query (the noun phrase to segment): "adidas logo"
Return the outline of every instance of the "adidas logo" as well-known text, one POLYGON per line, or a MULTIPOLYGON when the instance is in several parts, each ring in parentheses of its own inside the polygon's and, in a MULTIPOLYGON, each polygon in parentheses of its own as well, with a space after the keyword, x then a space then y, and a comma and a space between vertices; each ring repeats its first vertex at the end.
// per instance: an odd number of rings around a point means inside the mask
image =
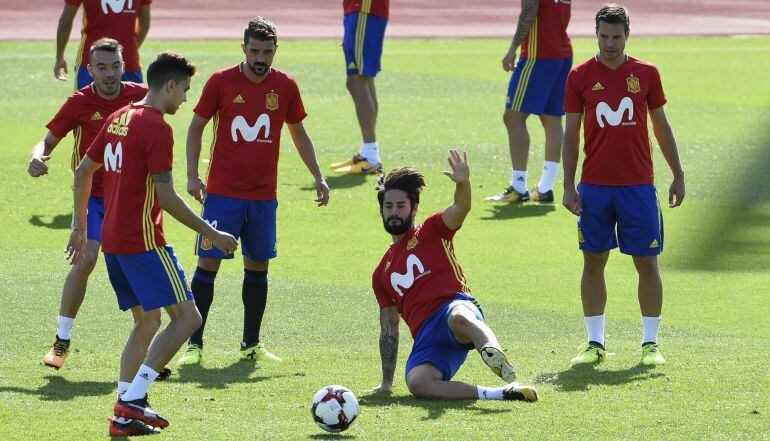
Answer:
POLYGON ((355 62, 351 62, 348 66, 349 71, 350 70, 357 69, 355 62))
POLYGON ((149 375, 146 373, 141 373, 143 374, 138 375, 142 378, 146 380, 149 380, 149 375))
POLYGON ((657 240, 653 240, 649 246, 649 248, 653 249, 654 248, 658 248, 659 246, 659 244, 657 240))
POLYGON ((104 119, 101 114, 97 111, 89 118, 93 121, 99 120, 103 120, 104 119))
POLYGON ((592 89, 594 91, 603 90, 604 88, 601 84, 600 82, 596 82, 592 89))
POLYGON ((235 103, 240 104, 244 104, 245 102, 244 98, 239 94, 234 98, 232 102, 235 103))

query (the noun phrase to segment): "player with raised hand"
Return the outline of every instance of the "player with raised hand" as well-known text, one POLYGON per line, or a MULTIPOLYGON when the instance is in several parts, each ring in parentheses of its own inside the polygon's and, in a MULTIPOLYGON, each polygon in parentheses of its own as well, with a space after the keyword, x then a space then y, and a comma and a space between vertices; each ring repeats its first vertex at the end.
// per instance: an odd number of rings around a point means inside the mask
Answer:
POLYGON ((121 358, 117 402, 114 407, 115 418, 111 420, 109 430, 111 436, 150 435, 169 425, 168 421, 150 408, 147 397, 148 390, 162 368, 202 322, 172 247, 166 243, 163 228, 163 210, 187 226, 208 238, 212 244, 228 254, 237 248, 237 241, 231 235, 216 230, 194 213, 174 189, 172 178, 173 148, 173 130, 164 120, 164 114, 174 115, 185 98, 196 67, 180 54, 163 51, 148 68, 149 91, 144 101, 130 104, 112 114, 87 151, 75 172, 73 229, 67 251, 72 264, 78 264, 87 251, 87 202, 94 172, 104 166, 105 210, 102 237, 107 270, 121 310, 132 310, 134 325, 121 358), (168 326, 159 334, 160 308, 165 308, 170 318, 168 326))
MULTIPOLYGON (((270 20, 258 16, 247 24, 241 48, 246 60, 215 72, 206 83, 189 127, 187 144, 188 192, 203 204, 203 218, 211 224, 240 238, 242 242, 244 272, 242 290, 244 317, 240 356, 242 360, 281 361, 279 357, 268 351, 262 341, 260 332, 267 301, 269 260, 276 257, 277 180, 282 126, 286 123, 298 153, 315 180, 316 202, 321 207, 329 201, 329 188, 319 168, 313 144, 302 122, 306 116, 299 89, 293 77, 273 67, 272 63, 278 47, 276 28, 270 20), (203 131, 212 117, 214 121, 214 138, 206 183, 201 179, 198 171, 203 131)), ((192 283, 192 291, 204 322, 192 336, 185 354, 177 361, 181 365, 194 365, 202 362, 203 334, 209 309, 213 301, 215 279, 223 259, 232 259, 235 255, 215 250, 203 234, 197 238, 196 253, 199 257, 192 283)))
MULTIPOLYGON (((71 166, 73 170, 84 156, 87 149, 102 127, 108 116, 131 102, 139 101, 146 95, 147 89, 144 85, 120 81, 124 71, 121 45, 114 39, 103 38, 94 42, 89 51, 88 71, 93 78, 93 82, 69 96, 52 120, 47 125, 48 131, 42 141, 33 147, 28 165, 28 172, 34 179, 50 172, 47 162, 62 139, 71 131, 74 136, 74 144, 71 159, 71 166)), ((44 364, 58 369, 63 366, 68 356, 74 322, 85 295, 88 279, 96 264, 101 244, 101 228, 104 215, 103 173, 101 169, 96 171, 93 177, 88 204, 87 242, 82 260, 72 267, 65 280, 60 301, 57 332, 53 346, 43 359, 44 364)))
POLYGON ((455 256, 453 238, 471 209, 470 172, 466 155, 452 149, 449 158, 450 171, 443 173, 455 183, 454 201, 442 212, 435 213, 418 225, 414 225, 421 191, 425 185, 423 175, 414 168, 405 167, 392 170, 378 188, 378 198, 384 227, 394 240, 373 273, 372 285, 380 310, 380 335, 379 344, 382 363, 382 382, 374 391, 389 392, 393 384, 398 350, 400 317, 404 318, 415 341, 406 364, 406 383, 411 393, 418 398, 439 399, 494 399, 536 401, 538 397, 534 387, 515 384, 516 372, 505 355, 494 333, 485 322, 484 314, 467 286, 464 274, 455 256), (472 349, 476 349, 490 369, 509 384, 499 387, 485 387, 451 380, 472 349))
POLYGON ((666 363, 658 345, 658 332, 661 319, 663 292, 657 257, 663 251, 663 220, 654 183, 652 152, 647 126, 648 113, 660 148, 674 176, 669 191, 669 201, 672 208, 680 205, 685 195, 685 182, 676 142, 664 110, 666 101, 658 69, 652 64, 627 55, 624 51, 630 28, 628 9, 617 4, 604 4, 595 16, 599 53, 572 70, 568 78, 565 104, 566 122, 563 157, 564 171, 564 206, 578 216, 578 242, 584 256, 581 295, 588 342, 583 351, 571 360, 572 365, 601 363, 605 358, 605 309, 607 294, 604 271, 611 249, 618 247, 623 254, 631 255, 639 277, 638 294, 643 327, 641 364, 653 366, 666 363), (579 152, 581 122, 584 123, 585 157, 579 186, 575 187, 575 178, 579 152))

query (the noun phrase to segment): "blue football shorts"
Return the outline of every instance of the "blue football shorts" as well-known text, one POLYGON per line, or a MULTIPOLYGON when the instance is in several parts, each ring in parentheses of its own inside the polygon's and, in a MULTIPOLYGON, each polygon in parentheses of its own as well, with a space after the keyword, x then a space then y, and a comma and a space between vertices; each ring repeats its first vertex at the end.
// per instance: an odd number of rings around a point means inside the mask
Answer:
POLYGON ((506 108, 529 114, 560 116, 564 115, 564 104, 566 81, 572 65, 572 58, 558 59, 539 59, 531 60, 525 59, 520 59, 512 75, 507 92, 506 108))
POLYGON ((101 242, 101 233, 103 221, 105 213, 104 198, 91 196, 88 201, 87 210, 87 239, 101 242))
POLYGON ((347 75, 363 75, 375 77, 381 69, 381 60, 383 49, 384 36, 387 23, 386 19, 369 14, 361 13, 351 13, 344 16, 343 22, 344 26, 343 49, 345 56, 347 75))

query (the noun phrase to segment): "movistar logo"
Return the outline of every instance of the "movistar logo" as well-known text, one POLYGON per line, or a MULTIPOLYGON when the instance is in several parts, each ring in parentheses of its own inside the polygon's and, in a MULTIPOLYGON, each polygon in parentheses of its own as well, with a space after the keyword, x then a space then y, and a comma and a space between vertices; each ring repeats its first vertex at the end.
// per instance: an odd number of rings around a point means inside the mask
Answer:
POLYGON ((390 280, 393 288, 402 298, 404 294, 401 288, 405 289, 409 289, 416 280, 430 273, 430 270, 426 271, 423 264, 417 256, 413 254, 410 254, 407 259, 406 266, 406 272, 403 274, 396 272, 391 273, 390 280), (418 273, 415 277, 415 269, 417 269, 418 273))
POLYGON ((596 116, 598 123, 601 128, 605 128, 605 122, 612 126, 620 126, 624 115, 628 113, 627 119, 630 123, 623 123, 623 125, 636 125, 633 121, 633 100, 629 97, 624 97, 620 102, 617 110, 613 110, 606 102, 600 102, 596 108, 596 116))
POLYGON ((255 141, 272 143, 270 136, 270 119, 268 114, 261 114, 253 126, 249 125, 245 118, 239 115, 233 119, 231 127, 231 134, 233 142, 238 142, 238 133, 245 141, 250 142, 255 141), (264 133, 262 139, 258 139, 260 134, 264 129, 264 133))
POLYGON ((123 12, 124 8, 128 10, 133 10, 133 0, 101 0, 101 4, 102 10, 104 14, 108 14, 108 8, 112 10, 113 13, 119 13, 123 12), (126 1, 128 2, 126 6, 126 1))
POLYGON ((105 148, 104 153, 104 167, 106 172, 114 171, 117 172, 121 172, 123 151, 121 142, 117 142, 114 149, 112 143, 108 143, 105 148))

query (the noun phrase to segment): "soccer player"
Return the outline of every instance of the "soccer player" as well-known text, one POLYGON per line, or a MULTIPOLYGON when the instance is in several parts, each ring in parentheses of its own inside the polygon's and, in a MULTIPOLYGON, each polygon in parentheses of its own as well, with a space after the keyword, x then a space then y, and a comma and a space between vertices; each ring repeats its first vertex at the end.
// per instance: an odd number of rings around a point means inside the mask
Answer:
POLYGON ((522 8, 516 31, 509 49, 502 61, 503 69, 507 71, 514 70, 509 85, 503 120, 507 129, 512 167, 512 176, 509 186, 499 194, 486 198, 487 201, 518 203, 531 200, 541 202, 554 202, 553 187, 558 173, 560 153, 563 135, 562 122, 565 83, 572 64, 572 47, 567 32, 571 11, 571 2, 563 0, 522 0, 522 8), (529 192, 527 181, 527 166, 530 142, 526 121, 530 114, 538 115, 545 133, 545 159, 543 171, 538 185, 529 192), (516 53, 521 46, 521 54, 515 69, 516 53))
MULTIPOLYGON (((120 81, 124 70, 122 48, 116 40, 104 38, 96 41, 90 46, 88 70, 95 81, 68 97, 55 116, 47 125, 48 131, 42 141, 33 147, 27 173, 36 178, 45 175, 49 170, 46 163, 51 157, 53 150, 70 131, 74 132, 74 144, 71 163, 73 171, 109 115, 131 102, 142 100, 148 89, 143 85, 120 81)), ((88 202, 87 244, 84 255, 80 262, 72 267, 65 281, 60 302, 57 333, 53 346, 44 358, 44 364, 58 369, 63 366, 68 355, 72 328, 79 309, 83 301, 89 276, 95 266, 100 248, 102 219, 104 215, 103 182, 103 173, 100 169, 94 175, 88 202)))
POLYGON ((425 179, 416 169, 407 167, 392 170, 379 188, 378 197, 384 227, 394 240, 373 273, 372 285, 380 310, 380 335, 379 344, 382 363, 382 381, 375 391, 389 392, 393 383, 399 340, 399 315, 403 317, 415 341, 406 364, 406 383, 411 393, 418 398, 445 399, 495 399, 536 401, 538 397, 534 387, 515 384, 516 371, 506 358, 494 333, 485 322, 484 314, 467 287, 464 274, 455 256, 453 238, 471 208, 471 188, 466 154, 461 155, 455 150, 451 150, 449 160, 451 171, 443 173, 456 183, 453 203, 442 212, 435 213, 418 226, 413 225, 425 179), (450 381, 467 357, 468 351, 476 348, 484 362, 508 384, 501 387, 476 386, 462 382, 450 381))
MULTIPOLYGON (((327 205, 329 197, 329 189, 317 163, 313 144, 302 123, 306 114, 297 84, 291 76, 271 66, 277 50, 277 36, 274 24, 268 19, 258 17, 248 22, 241 47, 246 60, 215 72, 206 83, 189 127, 187 142, 188 192, 203 204, 203 216, 210 224, 241 238, 244 267, 242 294, 244 317, 240 359, 281 362, 280 358, 269 352, 261 342, 260 332, 267 301, 269 260, 276 257, 277 170, 282 126, 286 123, 297 151, 314 178, 318 205, 327 205), (203 130, 213 116, 214 120, 214 138, 206 183, 199 177, 198 170, 203 130)), ((214 249, 210 241, 203 235, 197 238, 196 253, 199 257, 192 283, 192 290, 203 320, 201 327, 191 337, 186 353, 178 361, 179 365, 200 364, 202 355, 203 334, 209 310, 213 300, 214 284, 222 259, 232 259, 235 255, 214 249)))
POLYGON ((168 426, 168 421, 151 409, 147 399, 147 392, 160 370, 199 325, 201 320, 183 273, 172 248, 166 241, 163 229, 163 210, 167 211, 185 225, 208 237, 212 244, 226 252, 231 252, 237 248, 237 241, 231 235, 216 230, 193 212, 174 189, 172 178, 173 148, 173 130, 164 120, 164 114, 174 115, 185 98, 196 67, 180 54, 163 51, 148 68, 148 94, 143 101, 129 104, 112 114, 87 151, 75 172, 73 229, 67 251, 72 263, 77 264, 86 252, 88 220, 86 214, 88 192, 95 172, 104 166, 105 212, 102 234, 104 255, 110 280, 117 296, 120 309, 124 311, 130 309, 134 317, 134 325, 121 358, 118 400, 114 407, 115 417, 110 424, 110 436, 123 436, 150 434, 168 426), (164 330, 156 335, 160 322, 160 307, 169 313, 170 322, 164 330))
POLYGON ((330 166, 336 173, 349 174, 367 174, 380 173, 382 169, 381 160, 376 137, 376 123, 378 112, 378 104, 375 85, 375 78, 380 68, 385 30, 389 16, 389 0, 343 0, 344 26, 343 47, 347 69, 347 86, 354 103, 363 141, 358 152, 351 160, 334 163, 330 166))
POLYGON ((578 217, 578 241, 584 257, 581 293, 588 343, 582 353, 572 359, 572 365, 601 363, 606 357, 604 333, 607 292, 604 273, 610 250, 619 246, 623 254, 631 255, 639 277, 638 292, 643 328, 641 364, 654 366, 666 363, 658 347, 658 332, 661 319, 663 289, 656 257, 663 251, 663 222, 654 182, 652 152, 647 126, 648 112, 656 139, 673 174, 673 180, 669 189, 669 206, 673 208, 681 204, 685 195, 685 180, 675 139, 664 110, 666 100, 657 68, 652 64, 627 55, 624 49, 629 35, 629 16, 626 8, 616 4, 604 4, 595 16, 599 53, 571 71, 567 83, 565 109, 567 113, 563 157, 565 183, 563 204, 578 217), (575 189, 575 176, 579 153, 581 122, 584 122, 585 153, 580 184, 575 189))
POLYGON ((125 71, 122 80, 141 83, 143 79, 138 50, 150 30, 150 5, 153 0, 64 0, 65 4, 59 19, 57 30, 56 60, 53 71, 56 78, 60 80, 67 80, 61 72, 68 73, 67 63, 64 57, 66 47, 78 8, 83 4, 83 26, 81 30, 81 41, 77 56, 77 68, 76 89, 80 89, 91 83, 93 79, 87 67, 89 63, 89 48, 96 40, 106 37, 116 39, 125 49, 125 71))

